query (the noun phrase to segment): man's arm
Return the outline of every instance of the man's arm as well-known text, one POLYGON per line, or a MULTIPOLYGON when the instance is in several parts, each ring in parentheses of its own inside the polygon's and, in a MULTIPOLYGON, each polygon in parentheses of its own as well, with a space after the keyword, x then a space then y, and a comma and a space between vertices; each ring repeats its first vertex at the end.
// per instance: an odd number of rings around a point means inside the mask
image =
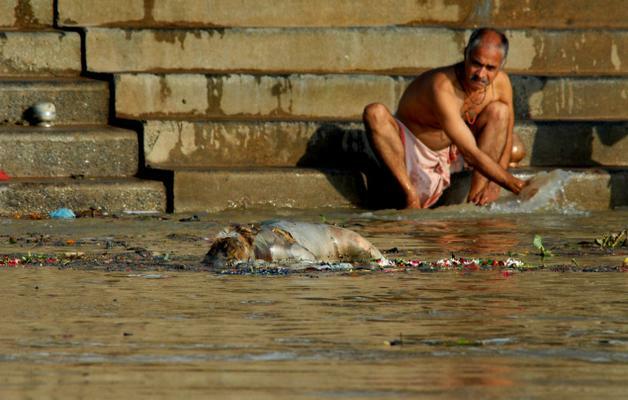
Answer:
MULTIPOLYGON (((506 135, 506 141, 500 158, 497 163, 503 168, 507 170, 512 154, 513 138, 514 116, 514 111, 512 89, 509 77, 504 73, 503 78, 494 82, 500 96, 496 100, 502 102, 508 106, 509 112, 509 118, 506 135)), ((499 197, 500 186, 497 183, 489 181, 481 190, 475 193, 469 193, 468 201, 472 202, 478 205, 483 205, 499 197)))
POLYGON ((464 122, 459 112, 459 101, 453 93, 453 87, 447 88, 434 88, 434 99, 435 113, 439 119, 441 126, 452 142, 456 145, 463 156, 466 162, 472 166, 489 179, 517 195, 524 185, 524 181, 518 179, 513 176, 503 167, 486 154, 479 149, 475 137, 464 122))

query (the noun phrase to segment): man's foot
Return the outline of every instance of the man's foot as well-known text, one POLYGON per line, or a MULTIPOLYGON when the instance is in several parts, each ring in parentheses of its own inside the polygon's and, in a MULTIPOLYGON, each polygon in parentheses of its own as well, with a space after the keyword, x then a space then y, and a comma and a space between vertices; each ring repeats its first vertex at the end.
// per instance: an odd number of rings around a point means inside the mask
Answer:
POLYGON ((498 199, 501 191, 501 187, 493 182, 489 182, 483 189, 473 195, 469 195, 468 201, 473 203, 479 206, 482 206, 493 202, 498 199))
POLYGON ((422 208, 421 206, 419 197, 415 195, 411 195, 413 196, 408 196, 406 200, 406 209, 418 209, 422 208))

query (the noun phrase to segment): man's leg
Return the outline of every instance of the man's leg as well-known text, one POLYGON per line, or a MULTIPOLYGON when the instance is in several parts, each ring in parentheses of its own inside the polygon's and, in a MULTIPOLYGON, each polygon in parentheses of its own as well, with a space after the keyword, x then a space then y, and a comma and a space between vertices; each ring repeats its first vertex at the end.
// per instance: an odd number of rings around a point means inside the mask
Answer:
POLYGON ((420 208, 421 206, 419 198, 414 187, 411 182, 406 170, 405 159, 405 150, 403 142, 401 140, 397 123, 387 107, 379 103, 373 103, 365 107, 363 117, 365 127, 375 151, 390 171, 402 190, 405 196, 405 204, 407 208, 420 208))
MULTIPOLYGON (((509 112, 509 107, 503 102, 496 101, 488 105, 480 114, 476 122, 476 139, 479 148, 496 162, 500 163, 504 152, 508 137, 509 112)), ((498 185, 489 181, 486 177, 477 171, 473 173, 468 199, 480 205, 486 204, 496 200, 499 195, 500 189, 498 185)), ((506 168, 511 159, 507 159, 505 163, 501 163, 502 167, 506 168)))

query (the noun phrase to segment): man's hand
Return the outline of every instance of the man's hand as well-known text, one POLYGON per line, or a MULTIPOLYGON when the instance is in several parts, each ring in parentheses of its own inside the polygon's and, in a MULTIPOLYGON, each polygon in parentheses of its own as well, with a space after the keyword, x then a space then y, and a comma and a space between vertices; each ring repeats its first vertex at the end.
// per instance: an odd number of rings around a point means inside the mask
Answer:
POLYGON ((526 181, 522 181, 522 185, 520 189, 518 194, 522 201, 528 200, 536 195, 536 194, 539 190, 539 187, 529 187, 530 184, 534 178, 532 178, 526 181))

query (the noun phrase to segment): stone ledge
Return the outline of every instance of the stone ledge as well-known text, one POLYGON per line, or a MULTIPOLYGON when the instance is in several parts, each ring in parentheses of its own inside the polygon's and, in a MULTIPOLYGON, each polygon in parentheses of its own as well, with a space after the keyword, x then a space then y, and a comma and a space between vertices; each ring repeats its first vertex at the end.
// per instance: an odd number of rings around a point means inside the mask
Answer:
POLYGON ((91 207, 111 212, 136 211, 151 211, 164 212, 166 207, 166 199, 164 186, 161 182, 132 179, 86 179, 82 180, 62 179, 16 179, 6 182, 0 183, 0 213, 7 214, 17 212, 23 213, 36 212, 46 213, 61 207, 66 207, 77 211, 89 209, 91 207))
MULTIPOLYGON (((363 205, 368 200, 363 179, 358 173, 347 170, 340 170, 323 172, 318 170, 294 168, 278 168, 274 169, 200 169, 174 170, 174 202, 175 212, 195 212, 199 211, 218 212, 232 208, 294 208, 347 207, 363 205)), ((579 169, 570 171, 572 175, 567 182, 560 200, 580 210, 601 210, 626 206, 628 202, 628 191, 625 190, 628 179, 628 169, 579 169)), ((455 176, 450 190, 445 199, 444 204, 457 204, 464 202, 471 174, 463 173, 455 176)), ((514 170, 514 174, 522 179, 527 179, 540 170, 523 170, 514 170)), ((378 196, 391 196, 390 192, 380 192, 378 196)))
MULTIPOLYGON (((361 123, 329 122, 293 122, 201 121, 194 122, 176 121, 147 121, 144 132, 144 148, 146 164, 154 168, 279 166, 336 167, 359 166, 369 162, 373 157, 361 123)), ((515 127, 527 150, 526 158, 522 161, 522 165, 547 166, 628 166, 628 123, 568 122, 547 122, 531 123, 519 122, 515 127)))
POLYGON ((153 6, 147 6, 146 0, 108 0, 95 7, 90 3, 73 0, 58 0, 60 25, 67 26, 188 27, 321 27, 419 25, 442 25, 471 28, 478 26, 490 26, 506 28, 556 28, 560 29, 599 28, 613 28, 624 29, 628 27, 628 13, 624 0, 606 0, 599 6, 592 7, 589 0, 536 0, 533 6, 524 7, 520 0, 430 0, 426 1, 400 0, 317 0, 315 8, 308 1, 294 1, 252 0, 246 1, 220 0, 187 0, 184 7, 173 1, 154 2, 153 6))
POLYGON ((44 74, 57 76, 78 75, 81 71, 81 40, 78 33, 72 32, 50 31, 0 31, 0 76, 19 76, 40 75, 44 74))
MULTIPOLYGON (((374 102, 384 103, 393 113, 399 99, 412 78, 366 75, 327 75, 293 74, 288 76, 235 74, 228 75, 178 74, 120 74, 115 77, 116 93, 116 112, 118 117, 133 119, 180 119, 184 120, 205 119, 282 120, 361 120, 364 106, 374 102)), ((518 119, 546 120, 628 120, 628 78, 543 78, 527 76, 511 76, 515 95, 515 108, 518 119)))
POLYGON ((28 127, 0 127, 0 159, 2 159, 2 168, 10 177, 67 177, 74 176, 95 177, 112 176, 123 177, 136 175, 138 166, 138 141, 136 132, 108 127, 54 127, 50 128, 28 127))
MULTIPOLYGON (((441 28, 389 28, 306 29, 162 29, 148 30, 88 28, 86 41, 88 70, 98 72, 198 72, 221 73, 244 72, 269 73, 371 73, 413 75, 426 69, 454 63, 462 59, 462 50, 470 31, 441 28)), ((628 52, 628 31, 616 30, 557 31, 553 30, 506 30, 511 42, 511 50, 506 67, 513 72, 538 75, 627 75, 628 65, 623 59, 628 52)))
POLYGON ((109 90, 107 82, 76 78, 47 77, 45 78, 6 78, 0 79, 0 107, 3 111, 0 124, 24 124, 29 108, 38 102, 43 101, 55 103, 57 114, 56 124, 63 125, 86 124, 107 124, 109 109, 109 90))
POLYGON ((52 27, 53 23, 53 2, 50 0, 3 0, 0 3, 0 28, 30 29, 37 28, 52 27))
POLYGON ((364 183, 359 173, 350 171, 341 171, 288 168, 264 169, 257 168, 253 169, 179 169, 174 171, 174 206, 175 212, 201 211, 216 212, 232 208, 297 208, 342 207, 351 206, 360 200, 361 195, 364 191, 364 183))

